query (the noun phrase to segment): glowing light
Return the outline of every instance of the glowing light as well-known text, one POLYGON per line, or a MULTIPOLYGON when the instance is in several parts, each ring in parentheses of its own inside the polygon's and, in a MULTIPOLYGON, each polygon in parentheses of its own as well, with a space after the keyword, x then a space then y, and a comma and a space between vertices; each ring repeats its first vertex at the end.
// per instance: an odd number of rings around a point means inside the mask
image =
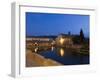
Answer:
POLYGON ((37 52, 38 50, 38 48, 35 48, 34 51, 37 52))
POLYGON ((54 49, 53 45, 51 48, 51 51, 55 50, 54 49))
POLYGON ((63 56, 64 56, 64 49, 61 48, 60 51, 60 55, 63 56))
POLYGON ((62 37, 60 40, 61 45, 62 44, 64 43, 64 39, 62 37))

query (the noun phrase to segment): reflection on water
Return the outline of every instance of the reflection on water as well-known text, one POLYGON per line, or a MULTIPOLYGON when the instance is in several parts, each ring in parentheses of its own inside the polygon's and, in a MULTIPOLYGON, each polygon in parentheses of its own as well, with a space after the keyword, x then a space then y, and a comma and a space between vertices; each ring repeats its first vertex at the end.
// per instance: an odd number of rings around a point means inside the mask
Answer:
POLYGON ((39 48, 35 48, 34 51, 37 52, 39 53, 37 54, 39 54, 45 57, 45 58, 49 58, 56 61, 61 63, 65 65, 69 65, 82 64, 89 64, 89 55, 84 55, 79 53, 75 53, 71 52, 71 50, 64 48, 55 47, 47 48, 48 47, 44 48, 42 46, 42 50, 39 48))
POLYGON ((62 47, 60 50, 60 55, 63 56, 64 56, 64 49, 62 47))
POLYGON ((51 49, 51 51, 53 51, 55 47, 52 46, 51 49))
POLYGON ((34 49, 34 52, 37 52, 38 51, 38 47, 34 49))

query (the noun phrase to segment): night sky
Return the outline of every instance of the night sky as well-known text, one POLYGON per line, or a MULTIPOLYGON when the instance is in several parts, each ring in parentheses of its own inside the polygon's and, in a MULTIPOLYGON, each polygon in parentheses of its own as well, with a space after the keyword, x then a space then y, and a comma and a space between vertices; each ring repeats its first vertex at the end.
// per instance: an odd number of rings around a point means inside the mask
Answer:
POLYGON ((61 14, 45 13, 40 13, 26 12, 26 35, 29 36, 35 36, 50 35, 57 35, 61 33, 67 34, 70 30, 71 34, 78 34, 80 33, 80 29, 82 29, 84 33, 84 34, 86 37, 89 36, 89 15, 82 15, 76 14, 78 15, 74 14, 61 14))

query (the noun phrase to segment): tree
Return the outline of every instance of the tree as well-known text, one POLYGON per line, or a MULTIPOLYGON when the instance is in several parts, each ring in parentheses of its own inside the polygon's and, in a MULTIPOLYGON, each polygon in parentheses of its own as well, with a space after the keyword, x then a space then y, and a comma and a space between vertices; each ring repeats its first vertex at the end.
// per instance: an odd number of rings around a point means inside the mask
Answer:
POLYGON ((80 31, 80 43, 83 43, 84 41, 84 34, 82 28, 80 31))
POLYGON ((80 36, 78 35, 74 36, 72 39, 74 44, 80 44, 80 36))

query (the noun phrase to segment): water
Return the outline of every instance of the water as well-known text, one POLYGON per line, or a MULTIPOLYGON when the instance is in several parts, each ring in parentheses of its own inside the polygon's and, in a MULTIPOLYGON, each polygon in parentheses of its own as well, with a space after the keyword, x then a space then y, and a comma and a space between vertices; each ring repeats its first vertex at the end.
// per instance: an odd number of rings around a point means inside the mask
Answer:
POLYGON ((46 58, 49 58, 58 62, 64 65, 71 65, 84 64, 89 64, 89 55, 85 55, 78 53, 73 53, 69 50, 68 49, 60 48, 51 47, 51 49, 47 50, 45 50, 38 53, 46 58))

